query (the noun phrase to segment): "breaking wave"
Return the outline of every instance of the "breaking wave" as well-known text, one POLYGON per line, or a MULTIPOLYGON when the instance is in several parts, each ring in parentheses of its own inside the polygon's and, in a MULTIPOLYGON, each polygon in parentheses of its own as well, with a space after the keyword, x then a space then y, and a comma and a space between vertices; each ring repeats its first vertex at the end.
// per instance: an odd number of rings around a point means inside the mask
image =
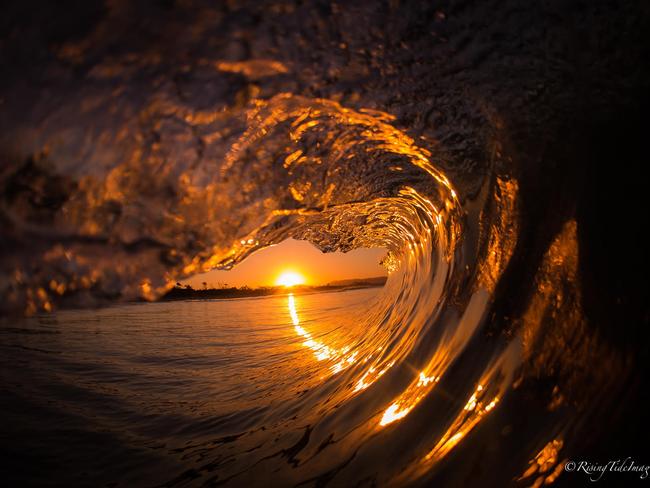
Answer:
MULTIPOLYGON (((293 413, 292 426, 308 426, 302 439, 294 446, 276 446, 291 462, 282 463, 283 479, 321 483, 425 483, 433 477, 460 484, 469 470, 449 468, 462 461, 485 470, 497 443, 512 456, 490 480, 496 487, 515 480, 532 483, 551 482, 559 475, 560 463, 575 437, 570 422, 578 406, 594 396, 584 385, 576 392, 575 363, 583 364, 600 350, 597 337, 585 351, 577 345, 587 335, 578 305, 576 223, 568 221, 544 254, 526 310, 518 317, 503 317, 494 308, 503 275, 517 246, 519 185, 514 177, 492 171, 478 188, 463 188, 461 177, 451 178, 429 150, 397 127, 390 113, 348 108, 335 101, 283 94, 223 109, 188 112, 166 100, 156 100, 140 115, 157 120, 151 132, 144 134, 129 124, 104 127, 92 123, 79 133, 54 114, 44 122, 43 133, 54 133, 60 142, 3 172, 1 183, 3 199, 2 308, 5 313, 33 314, 61 307, 91 306, 140 297, 154 301, 178 279, 213 268, 230 269, 255 251, 290 238, 308 240, 324 252, 379 246, 389 250, 383 261, 390 278, 370 312, 360 319, 365 335, 341 351, 318 341, 303 327, 292 295, 288 300, 288 313, 297 331, 321 361, 325 378, 312 402, 300 398, 282 408, 293 413), (528 410, 525 385, 543 369, 557 371, 554 388, 536 393, 540 407, 534 425, 514 424, 504 412, 528 410), (549 330, 545 324, 549 316, 565 325, 549 330), (485 461, 477 460, 468 447, 485 454, 485 461), (571 359, 565 352, 576 344, 571 359), (451 456, 463 448, 464 456, 451 456)), ((217 67, 225 72, 270 76, 287 71, 278 63, 260 60, 255 64, 223 63, 217 67)), ((88 99, 80 111, 81 123, 107 108, 88 99)), ((269 452, 265 449, 247 454, 251 470, 269 452)))

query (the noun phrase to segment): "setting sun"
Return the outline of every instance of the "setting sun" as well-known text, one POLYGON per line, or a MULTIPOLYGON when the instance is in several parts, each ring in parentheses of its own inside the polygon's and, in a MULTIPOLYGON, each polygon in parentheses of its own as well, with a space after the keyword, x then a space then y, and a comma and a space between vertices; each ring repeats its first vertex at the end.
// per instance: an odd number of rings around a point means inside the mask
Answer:
POLYGON ((301 274, 291 271, 287 271, 278 276, 275 282, 276 286, 280 286, 291 287, 296 285, 300 285, 305 283, 305 278, 301 274))

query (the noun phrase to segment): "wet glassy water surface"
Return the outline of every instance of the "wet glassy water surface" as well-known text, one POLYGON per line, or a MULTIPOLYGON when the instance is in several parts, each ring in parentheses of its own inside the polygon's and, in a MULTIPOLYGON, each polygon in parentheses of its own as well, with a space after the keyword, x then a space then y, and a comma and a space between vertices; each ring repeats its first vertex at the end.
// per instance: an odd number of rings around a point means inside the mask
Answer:
POLYGON ((300 440, 310 428, 306 423, 317 408, 328 408, 328 390, 314 391, 356 361, 350 352, 364 336, 361 318, 375 301, 379 288, 344 292, 248 299, 134 304, 98 310, 70 311, 23 321, 2 330, 2 414, 7 425, 3 435, 11 439, 9 459, 26 470, 18 475, 39 484, 52 479, 97 485, 109 483, 178 483, 245 471, 275 450, 290 463, 299 463, 300 440))

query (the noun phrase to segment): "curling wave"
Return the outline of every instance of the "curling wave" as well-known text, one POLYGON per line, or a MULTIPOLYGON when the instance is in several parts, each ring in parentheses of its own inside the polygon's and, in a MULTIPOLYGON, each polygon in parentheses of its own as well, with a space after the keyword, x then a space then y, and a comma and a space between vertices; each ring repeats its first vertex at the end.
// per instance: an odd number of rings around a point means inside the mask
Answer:
MULTIPOLYGON (((44 153, 3 173, 5 248, 12 250, 0 259, 5 278, 1 288, 3 311, 31 314, 61 306, 85 306, 138 297, 154 300, 178 279, 204 270, 233 267, 253 252, 291 237, 310 241, 324 252, 362 247, 385 247, 389 281, 371 310, 361 318, 364 335, 341 348, 312 335, 302 323, 293 295, 287 298, 287 317, 321 365, 323 382, 310 394, 283 405, 294 427, 308 425, 303 438, 294 446, 274 446, 291 461, 279 467, 282 480, 348 483, 376 482, 400 485, 428 481, 433 476, 461 484, 463 471, 444 470, 450 454, 469 442, 489 450, 499 436, 510 435, 511 446, 520 449, 503 473, 493 477, 495 486, 514 479, 538 483, 555 480, 565 448, 569 413, 559 422, 542 417, 521 443, 499 411, 510 393, 509 409, 522 408, 512 396, 513 386, 541 368, 558 367, 560 380, 547 399, 550 411, 559 409, 573 380, 567 360, 552 351, 568 331, 542 338, 544 316, 563 317, 579 333, 583 320, 558 289, 576 303, 576 222, 568 222, 544 256, 527 310, 506 335, 496 333, 495 321, 510 321, 491 312, 496 292, 517 244, 519 187, 513 176, 488 174, 478 192, 456 187, 427 150, 393 124, 393 116, 379 111, 347 108, 334 101, 282 94, 227 111, 188 114, 159 100, 148 109, 159 117, 158 134, 172 134, 173 147, 155 136, 146 155, 134 150, 128 132, 115 134, 113 147, 83 148, 83 165, 56 166, 58 161, 79 161, 69 153, 44 153), (200 155, 191 152, 188 139, 200 138, 200 155)), ((221 468, 220 480, 263 482, 254 465, 272 454, 267 448, 245 454, 248 475, 221 468)), ((230 65, 221 69, 245 73, 247 66, 230 65)), ((280 66, 258 62, 276 73, 280 66)))

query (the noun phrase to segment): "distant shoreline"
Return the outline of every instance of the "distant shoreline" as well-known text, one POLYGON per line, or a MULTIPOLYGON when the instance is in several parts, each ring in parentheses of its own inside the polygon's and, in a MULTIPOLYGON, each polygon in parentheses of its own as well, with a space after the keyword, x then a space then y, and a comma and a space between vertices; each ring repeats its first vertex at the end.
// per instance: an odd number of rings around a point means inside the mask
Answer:
POLYGON ((377 277, 365 279, 346 280, 325 285, 315 286, 299 285, 288 288, 283 286, 254 288, 242 287, 194 289, 188 285, 184 286, 176 286, 159 299, 161 301, 192 300, 202 300, 258 297, 278 295, 285 295, 289 293, 302 294, 325 292, 345 291, 359 289, 380 287, 385 284, 387 277, 377 277))

